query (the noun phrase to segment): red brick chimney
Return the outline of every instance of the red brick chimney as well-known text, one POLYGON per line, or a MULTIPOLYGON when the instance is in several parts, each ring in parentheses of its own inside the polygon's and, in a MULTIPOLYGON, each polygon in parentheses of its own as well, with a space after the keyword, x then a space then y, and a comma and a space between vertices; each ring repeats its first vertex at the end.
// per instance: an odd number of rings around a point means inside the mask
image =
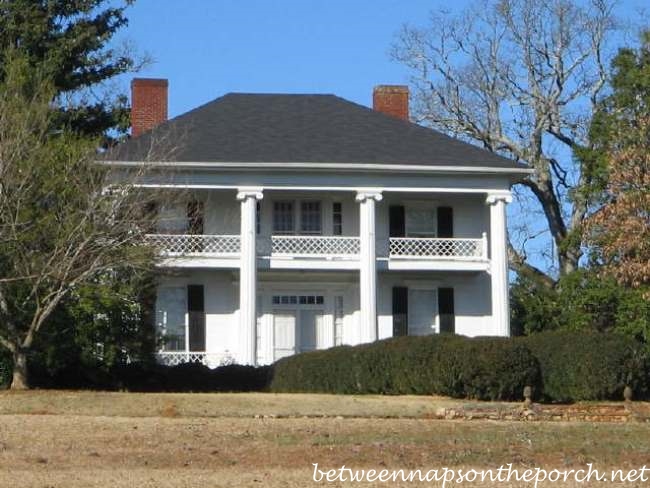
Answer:
POLYGON ((167 120, 168 116, 168 80, 164 79, 134 78, 131 84, 131 118, 132 136, 136 137, 154 128, 167 120))
POLYGON ((407 86, 401 85, 379 85, 374 88, 373 93, 373 109, 380 112, 408 121, 409 119, 409 90, 407 86))

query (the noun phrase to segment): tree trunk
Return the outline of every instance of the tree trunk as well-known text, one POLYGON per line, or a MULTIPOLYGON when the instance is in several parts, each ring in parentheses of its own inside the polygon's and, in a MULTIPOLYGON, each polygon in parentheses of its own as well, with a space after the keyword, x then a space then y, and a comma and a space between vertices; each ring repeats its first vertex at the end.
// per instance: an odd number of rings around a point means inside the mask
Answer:
POLYGON ((13 376, 11 387, 12 390, 25 390, 29 388, 28 377, 27 355, 25 351, 19 348, 13 354, 14 363, 13 376))
POLYGON ((579 267, 580 251, 578 250, 573 249, 569 250, 561 250, 558 254, 559 268, 561 276, 565 276, 575 271, 579 267))

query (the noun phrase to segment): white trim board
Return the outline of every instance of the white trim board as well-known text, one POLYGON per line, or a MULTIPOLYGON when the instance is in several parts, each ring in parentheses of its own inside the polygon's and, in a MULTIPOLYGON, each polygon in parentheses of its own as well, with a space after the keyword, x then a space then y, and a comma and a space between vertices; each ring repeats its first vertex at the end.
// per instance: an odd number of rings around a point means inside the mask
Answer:
MULTIPOLYGON (((474 194, 498 193, 510 191, 508 190, 489 188, 471 188, 457 187, 453 188, 445 187, 430 187, 426 188, 414 187, 390 187, 388 188, 381 188, 380 192, 403 193, 442 193, 463 194, 467 193, 474 194)), ((168 189, 221 190, 226 190, 239 191, 240 185, 195 184, 173 183, 162 183, 158 184, 150 183, 136 183, 131 186, 138 188, 168 189)), ((323 191, 354 192, 364 191, 364 189, 339 186, 289 186, 267 185, 263 187, 263 191, 315 191, 319 192, 323 191)))
POLYGON ((270 169, 282 171, 291 171, 297 169, 312 171, 334 170, 339 171, 360 171, 375 172, 379 171, 390 172, 463 173, 517 174, 532 174, 535 170, 526 167, 518 168, 507 168, 484 166, 429 165, 405 164, 353 163, 292 162, 175 162, 149 161, 145 162, 104 160, 97 163, 117 167, 140 167, 147 166, 157 168, 186 169, 199 169, 204 170, 215 169, 228 170, 228 169, 253 171, 262 169, 270 169))

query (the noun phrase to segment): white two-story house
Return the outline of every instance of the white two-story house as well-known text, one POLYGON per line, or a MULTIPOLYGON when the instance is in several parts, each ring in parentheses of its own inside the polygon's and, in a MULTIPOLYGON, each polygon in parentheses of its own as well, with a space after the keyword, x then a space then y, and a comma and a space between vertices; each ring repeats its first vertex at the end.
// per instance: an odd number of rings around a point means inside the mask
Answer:
POLYGON ((158 359, 167 364, 198 360, 212 366, 227 362, 267 365, 287 355, 344 344, 360 344, 394 336, 446 333, 509 336, 506 216, 511 184, 530 172, 526 167, 408 121, 408 88, 400 86, 380 86, 374 89, 373 110, 332 95, 229 94, 167 121, 167 80, 135 79, 132 85, 132 138, 112 153, 109 163, 121 172, 145 163, 149 169, 139 180, 142 186, 178 192, 179 198, 157 209, 157 232, 148 238, 163 256, 156 299, 156 322, 163 340, 158 359))

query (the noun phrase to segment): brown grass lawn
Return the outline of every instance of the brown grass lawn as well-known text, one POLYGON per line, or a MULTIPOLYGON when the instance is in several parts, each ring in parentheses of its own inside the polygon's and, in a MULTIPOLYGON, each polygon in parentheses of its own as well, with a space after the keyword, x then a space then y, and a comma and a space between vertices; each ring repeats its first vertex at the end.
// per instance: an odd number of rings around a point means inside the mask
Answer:
MULTIPOLYGON (((451 421, 430 419, 437 408, 455 404, 451 400, 421 397, 367 397, 315 395, 229 394, 149 394, 70 392, 0 393, 0 486, 40 488, 123 487, 314 487, 312 462, 327 468, 349 467, 382 469, 495 468, 510 462, 522 470, 528 467, 578 469, 591 462, 599 469, 639 467, 650 462, 650 423, 602 423, 451 421)), ((539 486, 615 486, 610 483, 580 484, 543 483, 539 486)), ((474 482, 466 486, 533 486, 518 483, 489 485, 474 482)), ((383 486, 420 486, 415 482, 383 486)), ((327 486, 370 486, 357 483, 327 486)), ((650 486, 629 483, 619 486, 650 486)))

